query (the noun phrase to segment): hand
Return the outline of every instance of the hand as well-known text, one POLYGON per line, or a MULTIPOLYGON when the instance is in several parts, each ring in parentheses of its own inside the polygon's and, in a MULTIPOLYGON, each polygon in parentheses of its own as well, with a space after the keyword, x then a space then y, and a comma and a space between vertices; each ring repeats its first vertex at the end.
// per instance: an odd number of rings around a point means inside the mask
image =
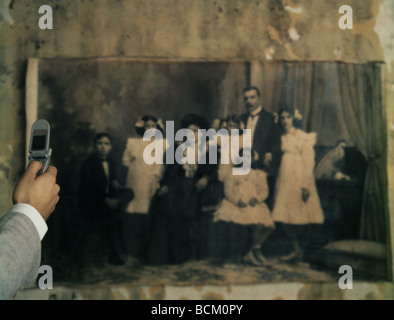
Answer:
POLYGON ((305 202, 306 203, 310 195, 310 193, 308 189, 306 188, 302 188, 302 198, 303 202, 305 202))
POLYGON ((110 209, 117 209, 119 206, 119 202, 116 198, 106 197, 104 200, 104 201, 110 209))
POLYGON ((334 179, 337 180, 344 180, 348 181, 352 180, 350 178, 350 176, 346 175, 339 171, 334 175, 334 179))
POLYGON ((254 207, 258 202, 259 201, 255 198, 252 198, 249 203, 250 206, 254 207))
POLYGON ((258 152, 254 151, 253 154, 253 162, 258 162, 260 158, 258 152))
POLYGON ((50 165, 45 173, 37 177, 38 171, 42 168, 42 164, 36 161, 32 161, 19 181, 16 186, 13 195, 13 204, 23 203, 31 205, 38 211, 45 221, 49 218, 59 200, 60 187, 56 183, 57 169, 50 165))
POLYGON ((163 186, 159 189, 158 194, 159 196, 163 196, 167 194, 168 192, 168 188, 167 186, 163 186))
POLYGON ((242 200, 239 200, 238 203, 238 207, 243 208, 247 207, 247 203, 246 205, 242 200))
POLYGON ((272 162, 272 153, 266 153, 265 157, 264 158, 264 165, 267 167, 269 167, 271 162, 272 162))
POLYGON ((124 188, 117 180, 113 180, 111 183, 111 187, 116 191, 119 191, 124 189, 124 188))
POLYGON ((208 179, 206 177, 202 177, 204 178, 199 179, 196 184, 196 187, 197 191, 201 191, 205 189, 207 187, 208 183, 208 179))

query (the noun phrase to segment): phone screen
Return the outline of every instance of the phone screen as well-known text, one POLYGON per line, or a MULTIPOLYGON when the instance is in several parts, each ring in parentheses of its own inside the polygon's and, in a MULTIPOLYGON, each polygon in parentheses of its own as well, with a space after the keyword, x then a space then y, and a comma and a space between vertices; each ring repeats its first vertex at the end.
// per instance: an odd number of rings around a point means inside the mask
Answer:
POLYGON ((32 150, 43 150, 45 149, 46 135, 35 135, 34 137, 33 135, 32 146, 32 150))

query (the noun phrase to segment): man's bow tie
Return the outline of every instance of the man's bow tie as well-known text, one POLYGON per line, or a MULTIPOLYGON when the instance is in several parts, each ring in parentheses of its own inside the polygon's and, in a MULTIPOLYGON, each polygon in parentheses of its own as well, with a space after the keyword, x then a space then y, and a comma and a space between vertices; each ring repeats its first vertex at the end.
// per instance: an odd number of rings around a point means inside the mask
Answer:
POLYGON ((253 120, 256 116, 257 117, 261 115, 261 112, 258 113, 254 115, 253 114, 249 114, 249 118, 250 116, 253 120))

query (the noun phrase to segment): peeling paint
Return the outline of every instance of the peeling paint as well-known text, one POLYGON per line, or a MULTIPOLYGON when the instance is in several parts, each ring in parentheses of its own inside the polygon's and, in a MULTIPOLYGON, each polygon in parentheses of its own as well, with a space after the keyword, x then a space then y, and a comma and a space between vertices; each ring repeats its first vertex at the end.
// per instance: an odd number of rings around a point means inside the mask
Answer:
POLYGON ((268 60, 273 60, 273 55, 275 52, 274 48, 272 47, 268 48, 265 52, 265 58, 268 60))
POLYGON ((299 7, 293 7, 289 5, 285 5, 284 9, 285 7, 285 11, 286 10, 294 14, 299 14, 303 13, 303 8, 299 7))
POLYGON ((289 35, 290 39, 294 41, 298 41, 301 37, 301 36, 294 27, 291 27, 289 30, 289 35))
POLYGON ((9 13, 9 8, 12 7, 11 2, 11 0, 0 0, 0 22, 2 21, 6 21, 9 25, 13 25, 14 24, 14 20, 13 19, 9 13))
POLYGON ((294 52, 292 47, 291 44, 287 43, 284 46, 284 47, 286 50, 286 52, 291 59, 294 60, 301 60, 294 52))
POLYGON ((268 34, 270 38, 270 39, 275 41, 280 45, 282 45, 282 42, 280 38, 280 35, 279 31, 272 26, 270 25, 268 25, 267 28, 268 34))

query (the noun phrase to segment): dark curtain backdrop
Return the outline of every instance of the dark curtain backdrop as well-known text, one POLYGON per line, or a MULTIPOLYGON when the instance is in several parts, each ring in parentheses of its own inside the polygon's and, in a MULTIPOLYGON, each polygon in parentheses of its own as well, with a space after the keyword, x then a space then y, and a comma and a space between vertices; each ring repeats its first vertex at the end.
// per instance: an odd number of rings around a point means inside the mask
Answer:
POLYGON ((386 214, 387 206, 387 178, 386 160, 387 154, 385 110, 382 101, 381 63, 351 64, 332 62, 277 62, 271 63, 258 61, 250 63, 250 84, 258 87, 261 91, 264 108, 272 112, 278 112, 283 105, 298 110, 303 116, 303 129, 307 132, 315 132, 319 135, 330 133, 332 143, 342 138, 336 131, 347 132, 353 143, 364 156, 368 163, 363 196, 360 230, 359 234, 361 239, 384 242, 388 231, 385 226, 388 218, 386 214), (339 113, 340 118, 344 120, 343 124, 333 123, 331 118, 324 119, 322 115, 327 114, 327 110, 333 113, 339 113), (337 97, 327 95, 326 88, 332 85, 335 81, 337 89, 335 93, 337 97), (338 130, 338 126, 344 127, 338 130))
POLYGON ((357 147, 367 160, 368 164, 364 187, 360 229, 360 238, 363 239, 381 242, 385 242, 387 233, 386 224, 388 220, 387 211, 388 200, 387 195, 387 146, 386 119, 384 107, 382 101, 382 67, 381 63, 350 64, 338 63, 338 76, 340 83, 343 113, 351 136, 357 147))
POLYGON ((222 82, 218 88, 218 100, 219 104, 217 109, 215 115, 220 118, 224 118, 231 114, 240 114, 245 112, 243 101, 243 96, 242 92, 249 80, 248 63, 230 63, 227 68, 227 70, 222 82))
POLYGON ((272 112, 277 112, 283 107, 287 107, 299 110, 303 117, 303 129, 308 132, 313 131, 319 133, 319 129, 321 124, 323 107, 322 106, 325 86, 326 72, 326 63, 318 62, 279 62, 275 63, 253 62, 251 65, 251 83, 256 85, 261 89, 263 104, 266 109, 272 112))

